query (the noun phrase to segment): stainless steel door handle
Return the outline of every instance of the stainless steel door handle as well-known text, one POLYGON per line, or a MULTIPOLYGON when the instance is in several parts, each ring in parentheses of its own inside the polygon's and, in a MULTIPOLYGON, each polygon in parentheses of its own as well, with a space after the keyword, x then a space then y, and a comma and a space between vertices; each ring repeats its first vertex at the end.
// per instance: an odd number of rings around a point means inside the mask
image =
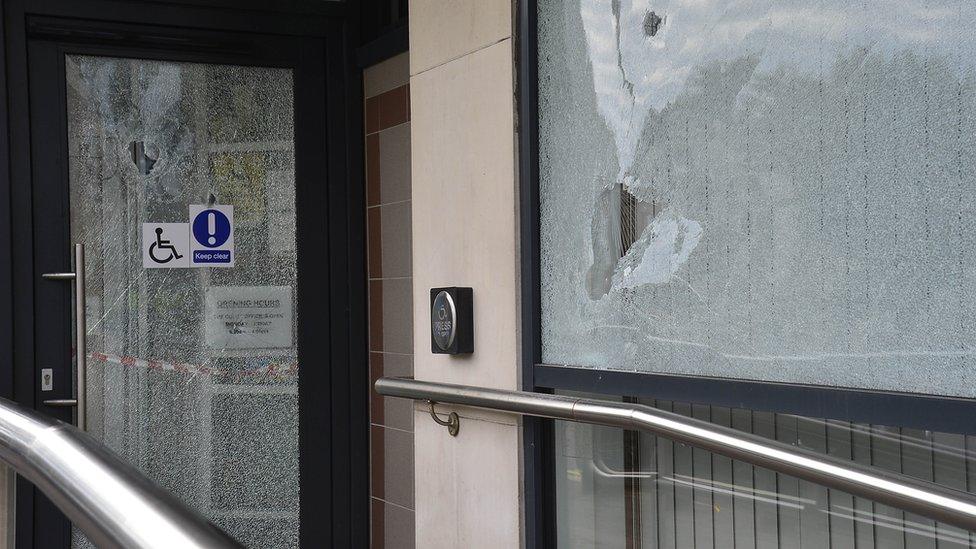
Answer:
POLYGON ((49 280, 74 280, 76 275, 74 272, 69 272, 65 273, 48 273, 42 274, 42 278, 49 280))
POLYGON ((77 399, 50 399, 42 401, 44 404, 51 407, 73 407, 78 405, 77 399))
POLYGON ((67 407, 76 406, 77 427, 86 431, 87 421, 86 399, 87 371, 85 272, 85 253, 84 244, 75 244, 74 251, 74 272, 48 273, 42 274, 42 278, 49 280, 74 281, 75 289, 75 343, 76 365, 76 399, 51 399, 42 401, 45 405, 53 407, 67 407))

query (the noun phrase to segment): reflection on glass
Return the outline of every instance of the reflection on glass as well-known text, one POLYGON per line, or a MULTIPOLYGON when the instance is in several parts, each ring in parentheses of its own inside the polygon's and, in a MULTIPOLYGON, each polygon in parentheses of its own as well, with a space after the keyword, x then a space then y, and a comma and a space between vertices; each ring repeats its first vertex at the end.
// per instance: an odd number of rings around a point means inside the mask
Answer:
MULTIPOLYGON (((293 89, 291 70, 76 56, 66 56, 72 241, 87 245, 89 431, 160 484, 250 547, 297 547, 299 495, 298 460, 298 373, 294 300, 296 285, 293 89), (236 263, 235 268, 142 269, 142 222, 188 222, 188 204, 234 204, 236 263), (241 310, 244 315, 271 314, 272 333, 248 335, 219 312, 218 300, 239 303, 249 299, 279 300, 275 307, 241 310)), ((88 545, 76 531, 75 546, 88 545)))
POLYGON ((937 0, 925 3, 761 0, 735 2, 544 0, 539 2, 540 167, 543 360, 550 363, 625 370, 671 372, 895 390, 976 397, 976 253, 974 185, 976 177, 976 3, 966 0, 937 0))
MULTIPOLYGON (((910 547, 972 547, 976 539, 971 533, 880 504, 645 433, 557 421, 555 439, 558 543, 565 548, 745 548, 840 547, 875 548, 910 547)), ((756 434, 783 442, 967 491, 976 489, 976 437, 828 420, 685 403, 629 399, 636 402, 756 434)))

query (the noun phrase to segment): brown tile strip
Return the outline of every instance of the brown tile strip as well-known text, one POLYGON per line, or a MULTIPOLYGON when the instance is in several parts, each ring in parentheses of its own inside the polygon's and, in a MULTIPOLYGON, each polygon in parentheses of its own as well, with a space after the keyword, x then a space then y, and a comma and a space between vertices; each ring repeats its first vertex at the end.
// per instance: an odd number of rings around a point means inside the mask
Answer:
POLYGON ((379 131, 379 95, 365 99, 365 126, 366 134, 370 134, 379 131))
POLYGON ((381 181, 380 176, 381 172, 380 155, 380 141, 378 133, 366 136, 366 183, 367 205, 371 206, 380 204, 381 198, 381 181))
POLYGON ((384 498, 386 490, 386 447, 384 438, 385 428, 374 426, 370 426, 370 437, 371 447, 370 451, 371 459, 370 463, 371 473, 371 496, 380 498, 384 498))
POLYGON ((366 134, 370 135, 408 121, 410 120, 409 85, 404 85, 365 100, 365 120, 366 134))
POLYGON ((370 421, 374 424, 385 424, 385 398, 376 393, 373 387, 376 380, 385 375, 384 362, 384 354, 370 351, 369 356, 370 384, 370 421))
POLYGON ((382 281, 369 281, 369 349, 372 351, 382 351, 384 347, 383 342, 383 285, 382 281))
POLYGON ((371 208, 367 210, 367 232, 368 274, 369 278, 383 278, 383 270, 382 260, 383 252, 382 217, 382 207, 378 208, 371 208))
POLYGON ((413 376, 413 361, 411 355, 370 352, 369 364, 371 389, 370 394, 370 419, 371 423, 410 432, 414 430, 413 415, 413 400, 384 397, 377 394, 373 388, 373 383, 382 376, 413 376))
POLYGON ((388 502, 412 509, 414 505, 414 437, 412 433, 374 425, 370 429, 371 453, 371 495, 388 502))
POLYGON ((405 85, 376 96, 379 101, 379 131, 401 124, 407 121, 409 108, 407 90, 407 86, 405 85))
POLYGON ((385 532, 385 510, 386 506, 384 502, 376 499, 371 499, 371 541, 370 545, 371 549, 383 549, 386 547, 385 532))

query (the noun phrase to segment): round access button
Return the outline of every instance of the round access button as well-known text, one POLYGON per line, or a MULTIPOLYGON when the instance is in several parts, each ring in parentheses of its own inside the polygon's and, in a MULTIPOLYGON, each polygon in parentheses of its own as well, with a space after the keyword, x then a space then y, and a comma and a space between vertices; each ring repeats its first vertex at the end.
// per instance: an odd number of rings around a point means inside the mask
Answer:
POLYGON ((445 291, 440 291, 435 297, 431 310, 431 327, 432 337, 436 345, 443 351, 448 351, 454 342, 456 335, 456 328, 457 314, 454 302, 449 293, 445 291))

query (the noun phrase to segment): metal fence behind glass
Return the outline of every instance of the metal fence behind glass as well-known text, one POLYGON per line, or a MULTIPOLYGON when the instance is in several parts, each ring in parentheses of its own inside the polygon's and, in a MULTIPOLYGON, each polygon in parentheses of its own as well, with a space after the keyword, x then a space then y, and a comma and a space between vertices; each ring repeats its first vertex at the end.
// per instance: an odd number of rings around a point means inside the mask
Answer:
MULTIPOLYGON (((976 541, 971 533, 878 503, 643 432, 561 421, 556 422, 555 448, 558 540, 560 547, 658 547, 662 548, 845 547, 857 548, 972 547, 976 541)), ((641 399, 632 401, 758 435, 792 445, 966 491, 976 486, 976 437, 885 426, 859 424, 713 406, 641 399)))

